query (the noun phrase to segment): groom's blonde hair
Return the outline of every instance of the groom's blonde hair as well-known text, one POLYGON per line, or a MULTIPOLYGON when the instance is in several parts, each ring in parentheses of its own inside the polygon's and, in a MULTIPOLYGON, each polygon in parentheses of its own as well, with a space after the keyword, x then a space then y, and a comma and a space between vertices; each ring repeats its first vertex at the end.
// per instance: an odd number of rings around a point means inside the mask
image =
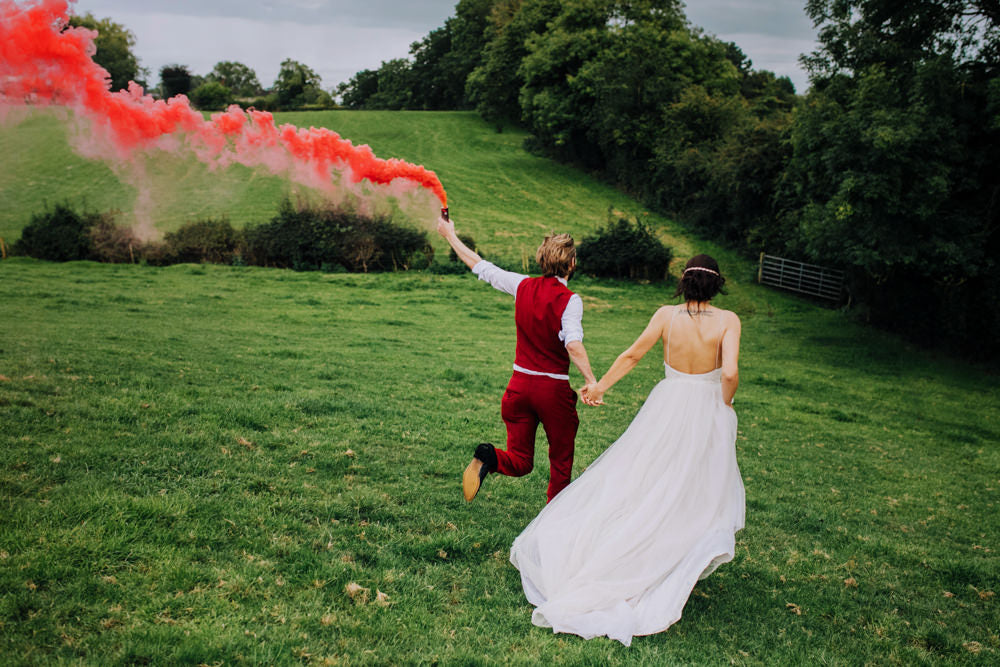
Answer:
POLYGON ((576 251, 573 238, 568 234, 554 234, 546 237, 538 249, 536 255, 536 260, 540 267, 544 276, 548 277, 552 276, 565 277, 570 274, 571 267, 576 256, 576 251))

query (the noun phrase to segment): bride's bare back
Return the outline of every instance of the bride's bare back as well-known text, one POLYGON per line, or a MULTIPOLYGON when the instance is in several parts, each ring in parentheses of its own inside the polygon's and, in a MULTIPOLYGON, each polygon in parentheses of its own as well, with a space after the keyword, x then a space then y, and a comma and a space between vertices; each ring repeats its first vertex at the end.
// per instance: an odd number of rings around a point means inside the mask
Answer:
POLYGON ((740 319, 733 312, 713 307, 705 302, 688 302, 677 306, 663 306, 654 314, 646 328, 635 342, 619 356, 599 382, 584 388, 582 394, 584 401, 592 405, 603 403, 603 394, 634 367, 645 354, 658 340, 664 344, 664 361, 674 370, 691 375, 707 373, 721 368, 722 397, 725 404, 730 404, 738 386, 738 363, 741 329, 740 319))
POLYGON ((664 362, 673 369, 686 374, 701 374, 710 372, 722 366, 722 350, 730 312, 710 306, 704 306, 700 309, 694 305, 681 304, 677 306, 664 308, 670 312, 663 313, 667 320, 662 335, 664 351, 664 362))

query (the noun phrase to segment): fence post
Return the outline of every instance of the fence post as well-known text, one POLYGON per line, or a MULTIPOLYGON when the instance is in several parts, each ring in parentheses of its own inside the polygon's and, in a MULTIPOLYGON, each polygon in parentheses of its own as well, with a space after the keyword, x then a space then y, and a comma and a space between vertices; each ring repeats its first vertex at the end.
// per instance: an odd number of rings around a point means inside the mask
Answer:
POLYGON ((763 263, 765 255, 765 252, 761 251, 759 259, 759 265, 758 269, 757 280, 758 284, 762 283, 763 271, 763 263))
POLYGON ((7 252, 5 243, 3 237, 0 237, 0 259, 7 259, 7 252))

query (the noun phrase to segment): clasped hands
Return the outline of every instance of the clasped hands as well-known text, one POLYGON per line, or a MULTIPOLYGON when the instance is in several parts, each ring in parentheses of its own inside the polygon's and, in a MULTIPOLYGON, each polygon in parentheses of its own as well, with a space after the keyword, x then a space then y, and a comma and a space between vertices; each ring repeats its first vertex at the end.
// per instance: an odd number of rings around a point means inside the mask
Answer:
POLYGON ((597 382, 587 384, 580 389, 580 394, 583 401, 586 405, 595 406, 603 405, 604 403, 603 398, 604 392, 599 389, 597 382))

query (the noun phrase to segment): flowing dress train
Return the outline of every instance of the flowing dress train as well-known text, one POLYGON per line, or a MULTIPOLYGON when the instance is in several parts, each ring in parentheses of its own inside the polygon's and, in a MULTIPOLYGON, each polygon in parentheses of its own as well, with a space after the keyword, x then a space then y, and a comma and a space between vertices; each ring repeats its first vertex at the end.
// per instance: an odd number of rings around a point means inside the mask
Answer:
POLYGON ((734 557, 735 533, 744 527, 745 497, 735 451, 737 416, 722 400, 721 368, 702 374, 685 374, 665 364, 665 379, 658 382, 625 433, 575 480, 548 504, 514 541, 509 559, 519 569, 526 598, 536 607, 531 620, 537 625, 589 638, 605 635, 629 645, 633 636, 660 633, 678 620, 695 583, 734 557))

